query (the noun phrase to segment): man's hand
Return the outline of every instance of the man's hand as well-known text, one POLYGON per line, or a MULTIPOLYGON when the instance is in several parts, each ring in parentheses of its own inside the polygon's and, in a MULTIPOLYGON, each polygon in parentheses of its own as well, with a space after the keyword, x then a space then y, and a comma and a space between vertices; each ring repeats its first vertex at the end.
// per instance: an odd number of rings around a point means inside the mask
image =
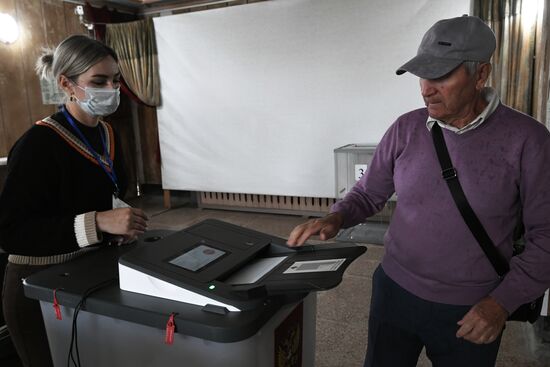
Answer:
POLYGON ((460 327, 456 334, 457 338, 462 338, 476 344, 488 344, 496 340, 502 331, 509 314, 502 306, 497 303, 495 299, 489 296, 484 298, 470 309, 470 310, 458 323, 460 327))
POLYGON ((314 235, 319 235, 321 240, 326 240, 335 236, 338 232, 343 222, 342 214, 338 213, 332 213, 320 219, 313 219, 295 227, 288 238, 287 245, 291 247, 300 246, 309 238, 314 235))

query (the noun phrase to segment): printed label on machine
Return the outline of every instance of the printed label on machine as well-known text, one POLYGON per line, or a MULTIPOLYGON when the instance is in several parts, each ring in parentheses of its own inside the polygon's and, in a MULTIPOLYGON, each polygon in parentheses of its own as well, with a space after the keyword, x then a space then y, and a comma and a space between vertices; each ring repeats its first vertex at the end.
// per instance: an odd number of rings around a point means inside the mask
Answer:
POLYGON ((300 261, 294 263, 286 270, 282 273, 285 274, 305 273, 312 272, 317 272, 336 271, 344 263, 346 259, 330 259, 326 260, 300 261))

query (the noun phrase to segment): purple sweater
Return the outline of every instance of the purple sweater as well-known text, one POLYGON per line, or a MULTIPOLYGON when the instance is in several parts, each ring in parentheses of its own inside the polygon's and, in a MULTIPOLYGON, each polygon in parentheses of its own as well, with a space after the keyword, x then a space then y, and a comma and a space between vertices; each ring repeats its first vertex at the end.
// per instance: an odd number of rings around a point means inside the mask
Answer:
POLYGON ((386 249, 382 264, 387 275, 410 292, 426 300, 442 303, 471 306, 487 295, 492 295, 507 311, 512 312, 520 305, 541 295, 550 285, 550 133, 543 125, 530 117, 501 104, 480 127, 460 135, 442 128, 451 158, 468 201, 498 249, 510 262, 511 271, 501 281, 462 218, 441 175, 441 170, 426 122, 428 116, 425 108, 410 112, 400 117, 388 130, 380 142, 367 172, 343 200, 333 206, 330 212, 341 212, 345 216, 344 228, 356 225, 380 210, 394 191, 397 195, 397 205, 384 240, 386 249), (512 259, 512 233, 522 205, 525 228, 526 250, 512 259))

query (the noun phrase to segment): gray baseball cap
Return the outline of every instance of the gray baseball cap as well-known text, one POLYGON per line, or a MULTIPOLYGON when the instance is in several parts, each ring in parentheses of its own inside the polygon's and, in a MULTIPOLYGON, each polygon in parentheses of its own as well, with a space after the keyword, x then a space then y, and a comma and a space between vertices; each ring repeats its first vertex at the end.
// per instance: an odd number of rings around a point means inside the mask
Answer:
POLYGON ((437 79, 449 73, 465 61, 471 61, 488 62, 496 47, 496 40, 493 31, 478 17, 464 15, 464 16, 438 21, 426 32, 417 51, 417 55, 398 69, 395 74, 400 75, 407 71, 423 79, 437 79))

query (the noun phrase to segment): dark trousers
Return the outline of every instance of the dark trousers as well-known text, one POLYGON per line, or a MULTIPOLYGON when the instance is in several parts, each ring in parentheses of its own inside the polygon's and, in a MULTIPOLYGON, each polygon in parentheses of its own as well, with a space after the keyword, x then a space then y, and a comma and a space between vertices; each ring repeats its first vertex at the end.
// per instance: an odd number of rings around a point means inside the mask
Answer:
POLYGON ((472 306, 459 306, 430 302, 419 298, 402 288, 385 274, 380 265, 373 274, 373 286, 369 322, 367 354, 364 367, 415 367, 422 349, 426 347, 426 353, 434 367, 494 367, 502 334, 493 343, 478 345, 455 336, 459 327, 457 323, 469 310, 472 306))
POLYGON ((47 268, 49 266, 37 266, 19 265, 8 263, 6 268, 2 296, 4 318, 14 345, 22 362, 25 367, 49 367, 53 366, 46 333, 39 302, 25 297, 23 290, 22 279, 27 277, 40 270, 47 268))

